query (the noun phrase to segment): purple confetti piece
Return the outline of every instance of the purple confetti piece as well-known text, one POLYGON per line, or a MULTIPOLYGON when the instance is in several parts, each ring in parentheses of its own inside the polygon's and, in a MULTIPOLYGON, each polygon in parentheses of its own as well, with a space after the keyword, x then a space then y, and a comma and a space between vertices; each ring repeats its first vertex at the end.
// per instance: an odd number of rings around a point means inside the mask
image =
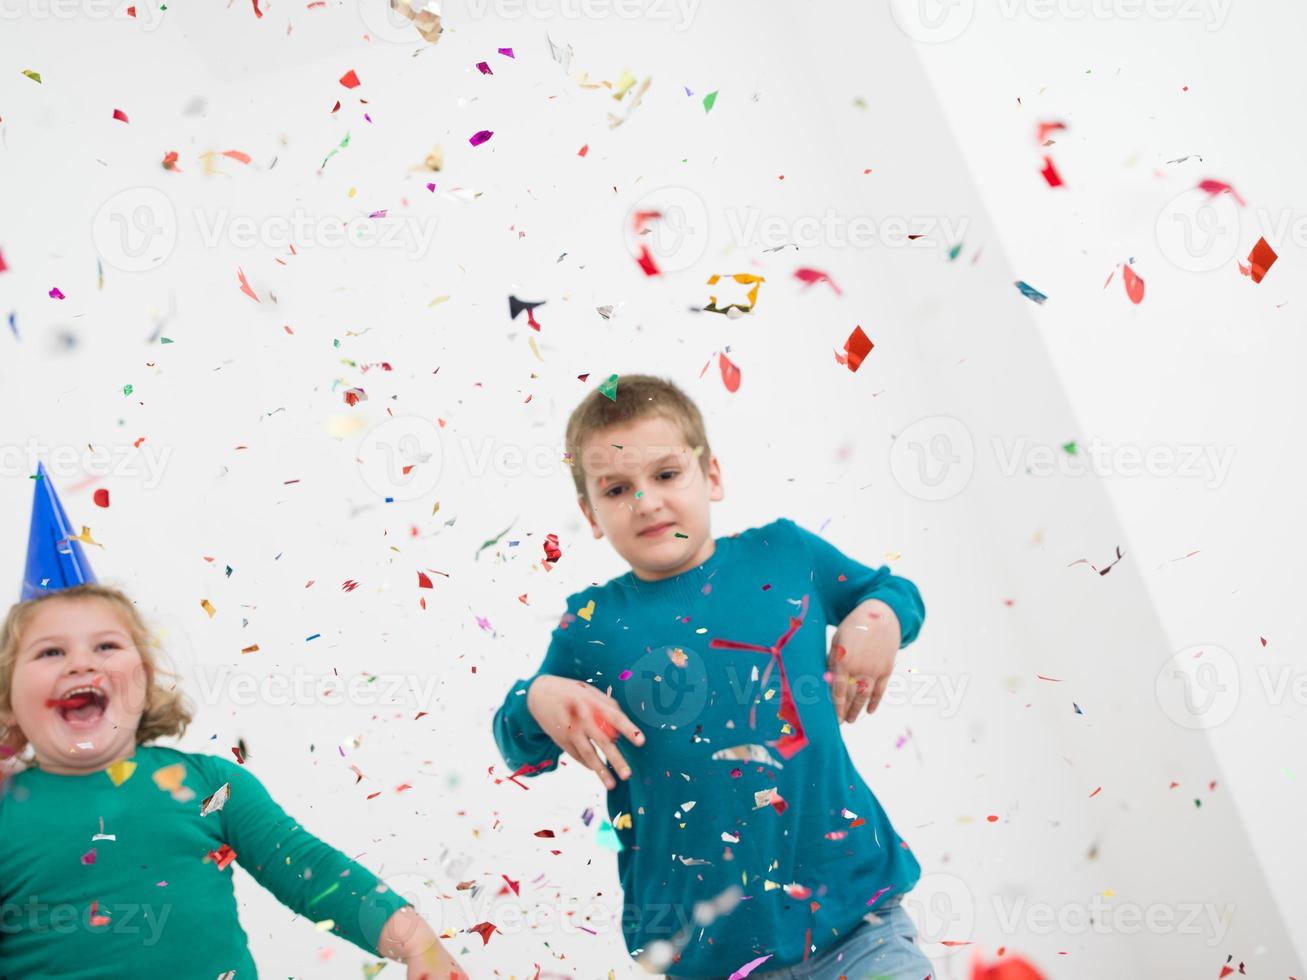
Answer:
POLYGON ((431 192, 435 192, 437 184, 433 183, 427 183, 426 185, 427 189, 431 192))
POLYGON ((687 86, 685 86, 684 89, 687 97, 692 97, 693 93, 691 89, 687 86))
POLYGON ((58 287, 53 287, 49 292, 49 297, 55 299, 64 300, 66 297, 58 287))
POLYGON ((475 147, 487 142, 493 135, 493 131, 483 130, 474 134, 469 140, 470 144, 475 147))
POLYGON ((503 47, 498 49, 498 53, 507 57, 511 58, 515 58, 512 47, 503 47))
POLYGON ((477 69, 484 75, 492 75, 493 73, 487 62, 483 61, 476 64, 477 69))
POLYGON ((743 965, 731 974, 729 980, 742 980, 755 970, 759 966, 772 957, 772 953, 753 960, 743 965))
POLYGON ((383 218, 387 216, 387 209, 381 209, 383 210, 376 211, 370 214, 368 218, 383 218))
POLYGON ((619 676, 619 680, 625 681, 629 679, 633 674, 632 670, 628 669, 622 672, 619 676))

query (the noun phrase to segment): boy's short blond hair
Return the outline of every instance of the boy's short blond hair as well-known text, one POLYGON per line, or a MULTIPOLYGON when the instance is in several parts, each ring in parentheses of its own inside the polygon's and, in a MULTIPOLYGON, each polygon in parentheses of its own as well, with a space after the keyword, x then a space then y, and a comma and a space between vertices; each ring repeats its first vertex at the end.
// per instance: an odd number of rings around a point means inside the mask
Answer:
MULTIPOLYGON (((115 608, 140 655, 146 678, 146 704, 137 727, 136 744, 142 745, 161 737, 182 735, 192 718, 192 713, 181 691, 168 681, 174 677, 159 666, 156 654, 156 644, 143 618, 130 598, 120 590, 99 584, 82 584, 66 589, 52 592, 12 605, 0 631, 0 716, 11 713, 12 678, 23 632, 36 609, 42 604, 56 601, 103 600, 115 608)), ((0 744, 6 734, 0 721, 0 744)))
POLYGON ((707 473, 711 456, 702 415, 694 402, 671 381, 644 374, 618 375, 615 399, 610 399, 598 389, 591 391, 573 411, 566 427, 565 450, 571 463, 573 480, 579 497, 587 497, 583 452, 584 445, 596 434, 611 428, 649 417, 659 417, 671 422, 679 427, 688 447, 697 454, 702 468, 707 473))

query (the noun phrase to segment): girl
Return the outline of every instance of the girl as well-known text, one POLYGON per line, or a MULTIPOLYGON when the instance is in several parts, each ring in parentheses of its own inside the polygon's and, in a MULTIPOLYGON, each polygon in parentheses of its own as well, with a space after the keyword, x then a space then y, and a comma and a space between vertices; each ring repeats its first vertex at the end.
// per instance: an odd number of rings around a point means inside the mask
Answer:
POLYGON ((238 917, 229 863, 237 861, 286 906, 366 950, 406 963, 408 980, 466 978, 429 927, 400 896, 363 868, 304 830, 282 810, 241 762, 151 745, 156 738, 181 734, 192 718, 179 692, 161 685, 146 627, 133 604, 121 591, 85 583, 13 605, 0 632, 0 766, 27 763, 0 786, 0 980, 41 978, 176 977, 204 980, 247 980, 257 975, 238 917))

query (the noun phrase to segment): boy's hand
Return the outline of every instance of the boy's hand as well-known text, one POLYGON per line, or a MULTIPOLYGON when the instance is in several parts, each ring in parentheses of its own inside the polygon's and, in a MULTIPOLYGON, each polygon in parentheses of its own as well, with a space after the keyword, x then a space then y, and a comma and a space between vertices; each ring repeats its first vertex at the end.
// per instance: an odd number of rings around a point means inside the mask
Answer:
POLYGON ((533 680, 527 692, 527 708, 537 722, 560 748, 587 768, 595 771, 607 789, 612 790, 617 785, 609 766, 625 781, 632 771, 614 743, 620 734, 637 746, 644 745, 644 736, 621 710, 616 700, 587 683, 555 675, 542 675, 533 680))
POLYGON ((407 980, 468 980, 468 976, 443 946, 434 932, 412 906, 406 906, 393 913, 384 926, 378 942, 378 951, 382 956, 405 962, 407 980))
POLYGON ((869 714, 876 710, 884 694, 901 641, 900 624, 891 607, 879 600, 869 599, 858 606, 842 621, 833 638, 828 663, 837 717, 844 722, 854 722, 864 709, 869 714))

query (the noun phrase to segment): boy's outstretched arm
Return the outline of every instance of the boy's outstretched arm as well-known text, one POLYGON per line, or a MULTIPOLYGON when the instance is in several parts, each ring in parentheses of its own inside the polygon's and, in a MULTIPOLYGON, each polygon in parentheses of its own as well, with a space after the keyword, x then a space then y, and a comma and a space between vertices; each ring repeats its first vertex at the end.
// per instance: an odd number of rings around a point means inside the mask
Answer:
POLYGON ((429 924, 409 905, 394 912, 384 925, 379 939, 377 952, 384 957, 406 963, 408 980, 467 980, 468 976, 443 946, 429 924))

